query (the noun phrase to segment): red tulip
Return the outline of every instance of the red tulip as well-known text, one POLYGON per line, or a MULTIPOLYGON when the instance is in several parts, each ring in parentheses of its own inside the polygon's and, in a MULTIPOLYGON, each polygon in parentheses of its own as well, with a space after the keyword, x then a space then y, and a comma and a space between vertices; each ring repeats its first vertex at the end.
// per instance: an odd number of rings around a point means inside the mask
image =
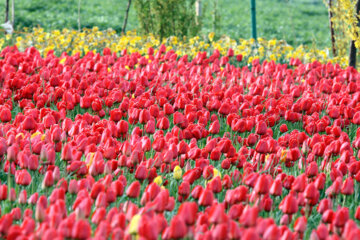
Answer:
POLYGON ((34 117, 28 116, 27 115, 22 123, 22 126, 24 130, 29 131, 34 130, 36 127, 36 121, 32 118, 34 117))
POLYGON ((198 207, 196 203, 194 202, 185 202, 179 206, 178 215, 182 217, 187 225, 192 225, 195 223, 197 215, 198 207))
POLYGON ((50 187, 54 184, 53 172, 51 171, 47 171, 45 174, 45 176, 42 183, 43 188, 50 187))
POLYGON ((298 210, 298 205, 297 200, 292 194, 288 194, 284 199, 281 206, 281 211, 282 209, 283 213, 290 215, 295 214, 298 210))
POLYGON ((352 178, 350 177, 348 177, 344 182, 341 189, 341 193, 345 195, 352 195, 354 192, 354 182, 352 178))
POLYGON ((258 178, 254 189, 257 194, 262 195, 267 194, 269 191, 271 184, 271 177, 269 175, 264 174, 262 175, 258 178))
POLYGON ((15 177, 16 184, 18 184, 24 186, 28 186, 31 182, 31 176, 27 170, 18 170, 17 172, 16 170, 15 177))
POLYGON ((72 229, 72 237, 76 239, 86 239, 90 238, 91 234, 91 228, 89 223, 85 220, 80 220, 76 222, 72 229))
POLYGON ((181 217, 177 215, 173 217, 170 223, 169 230, 169 238, 172 239, 179 239, 184 238, 187 234, 187 228, 185 222, 182 217, 181 217))
POLYGON ((134 181, 134 182, 130 184, 130 185, 126 191, 126 195, 131 198, 137 198, 139 196, 140 192, 141 185, 140 184, 138 181, 134 181))
POLYGON ((248 207, 244 209, 243 213, 240 218, 240 221, 238 222, 241 222, 243 226, 247 227, 251 227, 255 226, 257 218, 258 218, 258 212, 259 212, 257 207, 248 207))
POLYGON ((343 227, 345 225, 349 218, 349 212, 348 208, 344 207, 342 207, 342 208, 336 211, 334 217, 334 223, 336 227, 343 227))
POLYGON ((213 193, 212 191, 208 189, 204 189, 201 194, 199 198, 198 202, 200 206, 209 206, 213 203, 213 199, 214 199, 213 193))

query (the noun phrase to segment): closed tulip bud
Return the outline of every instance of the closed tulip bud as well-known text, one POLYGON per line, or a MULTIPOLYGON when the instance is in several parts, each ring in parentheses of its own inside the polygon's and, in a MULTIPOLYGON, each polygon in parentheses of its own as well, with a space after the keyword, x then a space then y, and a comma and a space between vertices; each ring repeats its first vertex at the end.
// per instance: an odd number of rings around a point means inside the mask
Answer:
POLYGON ((268 148, 268 142, 266 140, 262 139, 260 139, 256 146, 256 148, 255 148, 258 153, 264 154, 268 153, 269 146, 268 148))
POLYGON ((317 211, 321 214, 322 214, 327 210, 331 208, 332 208, 332 203, 331 199, 327 198, 323 199, 322 199, 317 207, 317 211))
POLYGON ((19 204, 26 204, 27 200, 27 192, 26 190, 22 190, 19 195, 19 196, 18 200, 19 204))
POLYGON ((39 200, 36 205, 35 214, 35 219, 40 222, 43 222, 46 218, 46 210, 42 203, 39 200))
POLYGON ((4 185, 0 185, 0 200, 6 200, 7 198, 8 193, 8 189, 7 185, 3 184, 4 185))
POLYGON ((134 235, 138 233, 139 224, 140 218, 141 220, 141 215, 139 214, 135 214, 131 219, 130 224, 129 222, 128 232, 129 234, 134 235))
POLYGON ((60 179, 61 175, 60 174, 60 170, 58 166, 55 166, 55 167, 53 171, 53 178, 55 182, 58 182, 60 179))
POLYGON ((15 176, 15 180, 16 184, 18 184, 24 186, 28 186, 31 182, 31 177, 30 173, 26 170, 18 170, 17 172, 16 170, 15 176))
POLYGON ((71 148, 70 144, 65 144, 65 145, 62 150, 61 157, 62 160, 67 161, 71 161, 73 160, 72 147, 71 148))
POLYGON ((360 220, 360 206, 358 206, 356 210, 355 215, 354 217, 358 220, 360 220))
POLYGON ((271 176, 264 174, 258 178, 254 189, 257 194, 262 195, 267 194, 269 191, 271 184, 271 176))
POLYGON ((178 190, 178 194, 186 198, 190 193, 190 183, 188 181, 184 181, 179 185, 178 190))
POLYGON ((342 207, 342 208, 336 211, 334 217, 334 222, 333 222, 336 227, 344 227, 346 223, 349 219, 349 209, 345 207, 342 207))
POLYGON ((251 227, 255 226, 257 218, 258 218, 258 213, 259 211, 257 207, 248 207, 244 209, 243 213, 240 218, 240 222, 246 227, 251 227))
POLYGON ((69 185, 68 190, 70 194, 77 194, 79 190, 78 185, 78 184, 77 180, 73 179, 71 179, 69 183, 69 185))
POLYGON ((76 222, 72 229, 72 238, 77 239, 89 239, 91 236, 91 227, 87 220, 83 220, 81 219, 76 222))
POLYGON ((281 211, 282 209, 283 213, 290 215, 295 214, 298 210, 298 203, 296 197, 293 196, 293 194, 288 194, 284 199, 281 206, 281 211))
POLYGON ((10 162, 12 162, 16 160, 17 158, 17 157, 19 150, 18 146, 15 144, 13 145, 8 148, 7 149, 7 160, 10 162))
POLYGON ((183 219, 183 218, 177 215, 175 215, 172 219, 170 223, 169 230, 169 238, 172 239, 179 239, 184 238, 187 234, 188 230, 184 220, 183 219))
POLYGON ((177 165, 174 167, 173 174, 174 179, 179 180, 181 179, 182 175, 182 170, 180 166, 178 165, 177 165))
POLYGON ((34 130, 36 127, 36 121, 32 118, 34 117, 28 116, 26 116, 22 123, 22 126, 24 130, 29 131, 34 130))
POLYGON ((354 192, 354 182, 353 178, 349 177, 344 181, 344 182, 341 189, 341 193, 345 195, 352 195, 354 192))
POLYGON ((186 202, 182 204, 181 204, 178 211, 178 215, 182 216, 182 217, 187 225, 191 225, 195 224, 196 219, 197 215, 198 207, 196 203, 194 202, 186 202))
POLYGON ((203 187, 200 185, 196 185, 198 186, 195 186, 191 193, 191 196, 196 200, 198 200, 203 190, 203 187))
POLYGON ((307 221, 306 217, 302 216, 297 219, 296 220, 294 224, 294 230, 299 233, 304 233, 306 229, 307 221))
POLYGON ((269 191, 271 195, 276 196, 281 196, 282 192, 282 183, 280 179, 275 179, 273 182, 269 191))
POLYGON ((264 240, 271 240, 280 239, 281 233, 280 229, 275 225, 272 225, 268 227, 265 231, 263 236, 264 240))
POLYGON ((13 220, 17 221, 21 219, 21 209, 17 207, 15 208, 13 208, 10 213, 11 215, 12 213, 13 219, 13 220))
POLYGON ((148 175, 148 172, 145 166, 143 165, 139 165, 136 170, 135 173, 135 178, 138 180, 142 181, 146 179, 148 175))
POLYGON ((138 181, 135 181, 132 183, 131 184, 126 191, 126 195, 131 198, 137 198, 139 196, 140 192, 141 185, 140 184, 138 181))
POLYGON ((153 182, 157 184, 158 186, 162 186, 163 181, 161 176, 158 176, 154 178, 153 182))
POLYGON ((212 205, 214 198, 213 192, 210 190, 206 188, 205 191, 204 189, 200 195, 198 202, 200 206, 208 206, 212 205))
POLYGON ((44 188, 51 187, 54 183, 53 172, 50 170, 48 170, 45 174, 42 184, 42 188, 44 188))

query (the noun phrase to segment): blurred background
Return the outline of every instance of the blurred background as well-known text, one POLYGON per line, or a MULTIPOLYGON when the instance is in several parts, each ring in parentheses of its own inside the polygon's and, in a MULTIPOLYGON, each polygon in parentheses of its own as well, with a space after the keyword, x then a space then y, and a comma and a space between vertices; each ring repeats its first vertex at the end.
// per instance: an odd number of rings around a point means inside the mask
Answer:
MULTIPOLYGON (((257 29, 258 37, 283 39, 292 45, 302 45, 315 46, 321 48, 331 46, 329 26, 328 9, 322 0, 257 0, 256 5, 257 29)), ((78 14, 79 0, 26 0, 24 1, 15 1, 15 15, 14 30, 21 31, 25 27, 29 28, 41 26, 46 30, 68 28, 78 29, 78 14)), ((226 35, 236 39, 243 38, 247 39, 251 38, 250 0, 201 0, 201 28, 197 35, 206 35, 210 32, 216 31, 217 36, 226 35), (214 18, 216 14, 216 26, 214 26, 214 18)), ((81 28, 91 28, 95 26, 102 30, 111 28, 121 33, 126 10, 128 5, 128 0, 80 0, 81 28)), ((136 11, 136 0, 132 0, 129 12, 126 30, 139 29, 139 17, 136 11)), ((0 19, 5 19, 5 8, 6 0, 2 0, 0 4, 0 9, 4 9, 0 14, 0 19)))

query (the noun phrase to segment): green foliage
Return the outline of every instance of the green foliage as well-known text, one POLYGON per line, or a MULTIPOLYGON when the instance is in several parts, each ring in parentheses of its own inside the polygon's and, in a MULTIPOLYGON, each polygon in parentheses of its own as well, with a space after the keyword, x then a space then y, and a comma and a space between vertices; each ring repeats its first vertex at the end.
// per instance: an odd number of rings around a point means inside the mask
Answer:
MULTIPOLYGON (((328 15, 328 11, 322 0, 256 0, 257 16, 257 24, 258 36, 267 39, 276 38, 285 40, 290 44, 295 46, 300 44, 304 44, 310 46, 316 43, 317 48, 331 47, 328 15)), ((47 31, 56 29, 69 28, 77 29, 77 0, 33 0, 31 1, 16 1, 15 12, 15 30, 21 30, 25 27, 32 27, 41 26, 47 31)), ((91 27, 96 26, 103 31, 110 27, 120 33, 128 0, 87 0, 82 2, 81 11, 81 21, 82 27, 91 27)), ((241 1, 237 0, 218 0, 218 16, 221 16, 221 20, 217 24, 217 36, 227 35, 234 39, 243 38, 247 39, 251 38, 250 1, 246 0, 241 1)), ((213 0, 202 0, 202 14, 201 25, 202 29, 199 34, 204 36, 213 31, 213 0)), ((139 22, 136 15, 135 4, 132 4, 130 9, 127 30, 139 29, 139 22)), ((4 21, 5 5, 5 1, 0 1, 0 20, 4 21)))
POLYGON ((172 36, 196 36, 200 29, 200 23, 196 25, 195 0, 135 0, 134 3, 138 19, 141 32, 145 34, 152 33, 161 37, 162 38, 172 36))

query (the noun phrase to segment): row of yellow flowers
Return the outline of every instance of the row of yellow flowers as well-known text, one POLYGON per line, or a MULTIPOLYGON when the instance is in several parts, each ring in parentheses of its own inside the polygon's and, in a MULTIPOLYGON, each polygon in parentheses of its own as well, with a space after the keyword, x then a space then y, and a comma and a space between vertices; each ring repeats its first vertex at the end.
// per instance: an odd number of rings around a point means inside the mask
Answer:
POLYGON ((226 54, 229 48, 233 49, 235 54, 242 54, 245 60, 250 62, 255 58, 259 58, 262 60, 274 60, 280 62, 285 62, 292 58, 298 58, 304 62, 310 62, 317 60, 324 63, 329 61, 338 63, 344 67, 347 63, 347 58, 333 58, 330 56, 329 49, 320 50, 304 46, 294 47, 287 44, 285 41, 276 39, 266 40, 259 37, 256 44, 254 39, 249 40, 243 39, 235 40, 223 35, 219 40, 214 40, 214 34, 210 33, 207 37, 182 38, 172 37, 162 40, 150 34, 145 36, 138 35, 135 31, 130 31, 123 35, 117 33, 112 29, 101 31, 96 27, 89 29, 85 29, 81 32, 74 30, 65 29, 61 30, 55 30, 48 32, 41 28, 27 29, 23 33, 12 36, 8 35, 4 38, 0 38, 0 49, 9 44, 15 44, 21 51, 30 46, 34 46, 45 55, 48 51, 53 50, 59 54, 65 51, 72 55, 78 52, 85 54, 90 51, 99 51, 107 46, 113 51, 119 52, 126 48, 129 53, 138 52, 145 55, 149 47, 157 48, 162 44, 166 45, 168 50, 172 49, 179 55, 188 55, 193 57, 200 51, 211 51, 217 48, 221 54, 226 54))

